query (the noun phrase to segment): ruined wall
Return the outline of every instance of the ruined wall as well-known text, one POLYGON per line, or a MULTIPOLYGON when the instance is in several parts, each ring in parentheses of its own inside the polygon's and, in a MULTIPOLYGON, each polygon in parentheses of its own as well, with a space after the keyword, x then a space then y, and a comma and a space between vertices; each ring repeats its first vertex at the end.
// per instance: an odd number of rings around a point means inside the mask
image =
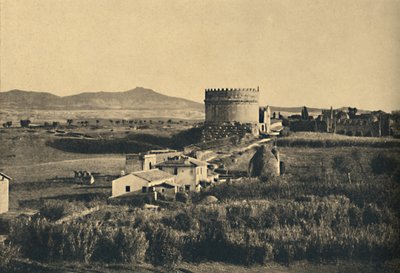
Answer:
POLYGON ((264 107, 259 108, 259 131, 263 133, 269 133, 271 130, 271 114, 270 107, 268 106, 264 108, 264 107))
POLYGON ((259 116, 259 90, 254 88, 236 88, 232 89, 205 89, 205 103, 206 123, 224 123, 228 122, 251 123, 258 123, 259 116))
POLYGON ((132 172, 140 171, 143 170, 143 162, 141 159, 141 155, 139 154, 128 154, 126 155, 125 168, 125 173, 128 174, 132 172))
POLYGON ((229 123, 220 123, 218 124, 205 124, 202 134, 202 142, 214 141, 218 139, 227 138, 235 136, 242 138, 247 134, 251 134, 255 136, 258 135, 258 124, 229 123))
POLYGON ((299 120, 295 121, 290 121, 290 130, 294 132, 326 132, 328 131, 327 127, 327 123, 325 121, 313 120, 299 120))
POLYGON ((336 133, 341 134, 343 134, 353 136, 363 136, 380 137, 381 133, 379 121, 377 122, 372 122, 368 120, 356 119, 349 119, 347 120, 337 120, 336 123, 335 130, 336 128, 336 133))

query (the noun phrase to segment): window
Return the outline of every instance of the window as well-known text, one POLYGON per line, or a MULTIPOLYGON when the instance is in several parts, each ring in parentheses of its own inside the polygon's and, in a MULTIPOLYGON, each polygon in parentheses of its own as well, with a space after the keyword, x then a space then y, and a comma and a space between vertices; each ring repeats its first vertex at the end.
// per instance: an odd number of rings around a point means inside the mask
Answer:
POLYGON ((125 189, 126 192, 130 192, 130 186, 126 186, 125 189))
POLYGON ((147 187, 142 187, 142 193, 146 193, 147 191, 147 187))
POLYGON ((190 185, 185 185, 185 189, 186 191, 190 191, 190 185))
POLYGON ((174 175, 177 175, 178 173, 178 168, 176 166, 174 169, 174 175))

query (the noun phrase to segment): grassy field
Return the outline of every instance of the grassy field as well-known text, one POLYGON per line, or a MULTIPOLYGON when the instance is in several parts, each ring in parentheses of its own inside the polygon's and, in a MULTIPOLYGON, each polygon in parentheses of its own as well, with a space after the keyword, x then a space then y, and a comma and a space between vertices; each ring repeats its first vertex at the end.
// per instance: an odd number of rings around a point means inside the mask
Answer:
POLYGON ((279 138, 275 141, 276 145, 280 146, 289 147, 305 147, 316 148, 320 147, 324 148, 335 147, 351 147, 355 146, 360 147, 367 147, 371 148, 375 147, 380 148, 387 148, 400 147, 400 139, 396 139, 389 137, 358 137, 327 133, 303 132, 298 132, 296 133, 291 133, 291 135, 283 138, 279 138))
MULTIPOLYGON (((374 273, 378 272, 395 273, 399 272, 398 267, 398 262, 390 262, 377 266, 373 263, 369 264, 354 262, 348 262, 344 261, 336 264, 316 264, 304 262, 295 264, 288 267, 277 264, 271 264, 263 266, 239 266, 230 264, 215 262, 206 262, 199 264, 183 263, 174 271, 178 273, 240 273, 322 273, 374 273)), ((44 264, 36 263, 37 272, 50 273, 65 273, 69 272, 84 273, 133 273, 166 273, 170 271, 160 267, 155 267, 149 264, 134 265, 118 264, 99 264, 93 263, 89 265, 85 265, 78 263, 60 263, 48 265, 44 264)))
POLYGON ((200 120, 204 120, 204 113, 196 111, 174 110, 169 109, 165 110, 159 109, 158 111, 154 111, 154 109, 128 110, 118 110, 116 109, 110 110, 35 110, 31 109, 26 111, 22 111, 13 109, 1 109, 0 114, 0 119, 1 123, 8 121, 13 121, 14 124, 18 123, 20 119, 29 119, 36 123, 47 121, 55 121, 64 122, 68 119, 79 120, 93 120, 105 118, 110 119, 150 119, 148 118, 157 119, 200 120))

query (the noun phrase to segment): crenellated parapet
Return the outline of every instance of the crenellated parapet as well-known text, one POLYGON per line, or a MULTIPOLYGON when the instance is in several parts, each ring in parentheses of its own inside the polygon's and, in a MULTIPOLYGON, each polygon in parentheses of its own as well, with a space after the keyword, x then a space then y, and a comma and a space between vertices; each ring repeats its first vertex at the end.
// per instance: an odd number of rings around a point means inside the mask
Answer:
POLYGON ((259 89, 257 88, 208 88, 210 89, 205 89, 206 92, 225 92, 234 91, 251 92, 259 92, 259 89))
POLYGON ((206 89, 205 92, 205 102, 222 101, 231 101, 254 102, 258 102, 259 96, 259 90, 255 88, 226 88, 218 89, 220 88, 216 89, 206 89))

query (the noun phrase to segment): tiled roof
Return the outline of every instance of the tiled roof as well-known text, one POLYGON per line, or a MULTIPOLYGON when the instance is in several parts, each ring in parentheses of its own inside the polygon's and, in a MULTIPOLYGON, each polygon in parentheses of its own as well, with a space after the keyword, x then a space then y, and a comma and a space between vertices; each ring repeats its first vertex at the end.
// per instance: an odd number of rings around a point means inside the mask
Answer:
POLYGON ((157 164, 157 166, 164 167, 188 167, 207 166, 207 162, 201 161, 194 158, 182 156, 178 156, 180 157, 176 157, 168 158, 168 160, 161 163, 157 164))
POLYGON ((165 179, 173 178, 174 177, 173 175, 166 172, 162 171, 158 169, 151 169, 153 170, 134 172, 130 174, 133 175, 143 179, 149 182, 165 179))

